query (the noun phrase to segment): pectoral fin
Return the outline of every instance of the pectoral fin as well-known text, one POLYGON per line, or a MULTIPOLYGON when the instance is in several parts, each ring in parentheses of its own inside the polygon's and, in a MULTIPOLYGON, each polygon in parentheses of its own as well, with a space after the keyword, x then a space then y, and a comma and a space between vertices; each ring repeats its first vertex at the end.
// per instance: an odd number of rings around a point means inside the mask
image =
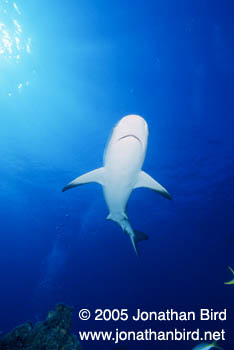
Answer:
POLYGON ((141 171, 138 176, 138 178, 137 182, 134 187, 134 189, 136 188, 143 187, 148 188, 155 191, 159 193, 166 198, 171 199, 172 199, 170 195, 167 190, 149 175, 146 173, 147 172, 141 171))
POLYGON ((63 192, 71 188, 82 185, 88 183, 94 182, 98 183, 102 185, 104 184, 104 172, 105 174, 104 167, 102 167, 100 168, 96 169, 78 177, 63 188, 62 192, 63 192))

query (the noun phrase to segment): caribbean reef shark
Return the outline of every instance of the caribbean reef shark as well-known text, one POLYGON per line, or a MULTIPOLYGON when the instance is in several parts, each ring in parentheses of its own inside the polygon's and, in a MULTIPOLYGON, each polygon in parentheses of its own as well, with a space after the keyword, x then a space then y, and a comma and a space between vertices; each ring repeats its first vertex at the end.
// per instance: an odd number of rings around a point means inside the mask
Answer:
POLYGON ((145 234, 133 230, 128 219, 126 211, 127 203, 132 191, 137 188, 142 187, 148 188, 157 192, 166 198, 171 199, 171 197, 165 188, 161 185, 149 175, 141 169, 144 161, 147 147, 148 137, 148 127, 146 121, 141 117, 137 115, 128 115, 121 119, 114 128, 111 137, 104 153, 104 166, 80 176, 71 182, 63 188, 63 192, 74 187, 88 183, 95 182, 102 185, 105 199, 109 212, 107 219, 112 220, 119 224, 122 229, 130 238, 134 249, 137 255, 139 255, 137 243, 148 238, 145 234))

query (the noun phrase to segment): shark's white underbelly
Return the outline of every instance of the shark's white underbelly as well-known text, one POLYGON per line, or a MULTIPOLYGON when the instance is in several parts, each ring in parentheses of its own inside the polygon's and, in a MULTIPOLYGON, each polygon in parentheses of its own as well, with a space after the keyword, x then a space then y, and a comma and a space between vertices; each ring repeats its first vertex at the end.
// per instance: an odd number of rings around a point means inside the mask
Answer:
POLYGON ((144 150, 140 141, 133 137, 129 136, 110 144, 106 152, 104 166, 106 174, 105 185, 103 188, 105 199, 111 215, 119 215, 125 213, 126 206, 127 202, 137 180, 138 174, 141 169, 144 158, 144 150))

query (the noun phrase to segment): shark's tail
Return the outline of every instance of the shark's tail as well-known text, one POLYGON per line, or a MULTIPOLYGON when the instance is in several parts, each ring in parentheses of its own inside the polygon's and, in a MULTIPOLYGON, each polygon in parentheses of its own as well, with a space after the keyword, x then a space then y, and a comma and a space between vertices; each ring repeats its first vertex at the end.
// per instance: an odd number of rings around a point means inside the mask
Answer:
POLYGON ((113 215, 109 214, 107 218, 108 219, 112 220, 118 223, 126 234, 128 234, 132 243, 134 250, 137 256, 139 257, 138 243, 143 240, 148 240, 148 236, 145 234, 132 228, 126 214, 118 215, 113 215))
POLYGON ((138 243, 143 240, 148 240, 149 237, 144 233, 139 231, 134 230, 134 235, 129 235, 134 249, 137 256, 139 257, 139 254, 138 243))

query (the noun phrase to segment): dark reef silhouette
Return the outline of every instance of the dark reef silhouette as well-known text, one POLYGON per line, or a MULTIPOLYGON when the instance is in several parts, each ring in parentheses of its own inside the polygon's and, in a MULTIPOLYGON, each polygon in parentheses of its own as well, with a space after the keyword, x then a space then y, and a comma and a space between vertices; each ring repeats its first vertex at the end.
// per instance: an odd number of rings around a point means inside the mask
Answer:
POLYGON ((81 346, 80 343, 75 335, 70 333, 72 325, 72 314, 73 308, 67 306, 63 304, 58 304, 55 311, 51 311, 49 312, 45 321, 36 323, 34 326, 29 322, 17 327, 9 333, 3 336, 0 342, 0 350, 62 350, 80 350, 81 346))

